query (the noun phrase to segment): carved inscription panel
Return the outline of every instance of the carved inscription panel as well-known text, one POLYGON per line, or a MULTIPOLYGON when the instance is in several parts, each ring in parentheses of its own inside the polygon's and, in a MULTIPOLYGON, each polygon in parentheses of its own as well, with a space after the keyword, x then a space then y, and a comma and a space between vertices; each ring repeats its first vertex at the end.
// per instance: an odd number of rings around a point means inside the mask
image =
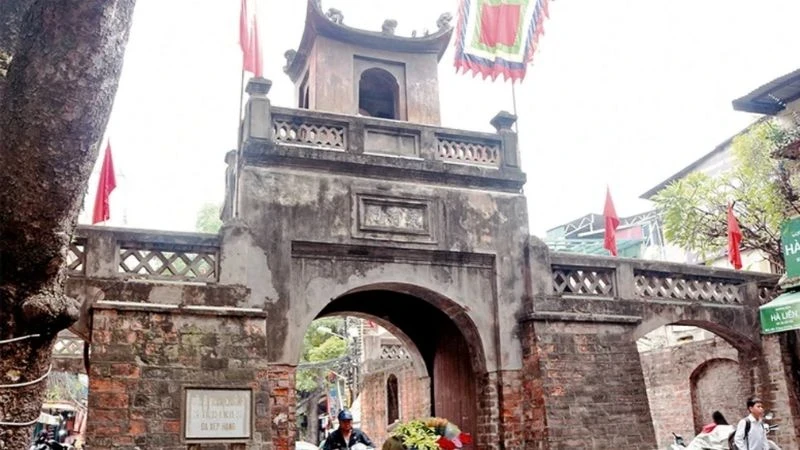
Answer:
POLYGON ((416 242, 435 243, 435 227, 433 222, 435 207, 435 203, 432 199, 395 197, 371 194, 357 193, 354 197, 354 205, 356 209, 354 216, 355 220, 353 232, 354 237, 407 242, 416 242))
POLYGON ((426 220, 425 215, 426 211, 422 208, 412 206, 384 205, 373 203, 365 203, 364 223, 364 227, 377 229, 381 228, 390 229, 407 232, 426 232, 426 220))

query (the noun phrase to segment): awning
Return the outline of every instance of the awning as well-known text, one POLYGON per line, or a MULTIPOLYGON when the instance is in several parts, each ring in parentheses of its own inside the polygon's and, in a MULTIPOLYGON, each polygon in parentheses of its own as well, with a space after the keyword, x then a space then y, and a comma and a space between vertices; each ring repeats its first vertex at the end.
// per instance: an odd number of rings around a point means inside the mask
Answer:
POLYGON ((760 319, 763 334, 769 334, 792 330, 796 329, 800 329, 800 291, 791 291, 783 294, 766 304, 760 306, 760 319))

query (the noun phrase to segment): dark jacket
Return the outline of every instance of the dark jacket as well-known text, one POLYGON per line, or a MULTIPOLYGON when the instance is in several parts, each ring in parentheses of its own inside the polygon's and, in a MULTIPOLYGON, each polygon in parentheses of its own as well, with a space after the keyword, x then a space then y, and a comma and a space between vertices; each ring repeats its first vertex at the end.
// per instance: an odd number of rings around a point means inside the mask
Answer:
POLYGON ((351 431, 349 442, 345 443, 343 435, 339 429, 333 431, 326 440, 322 448, 324 450, 331 450, 348 449, 356 444, 361 443, 369 447, 374 447, 374 445, 367 435, 357 428, 353 428, 351 431))

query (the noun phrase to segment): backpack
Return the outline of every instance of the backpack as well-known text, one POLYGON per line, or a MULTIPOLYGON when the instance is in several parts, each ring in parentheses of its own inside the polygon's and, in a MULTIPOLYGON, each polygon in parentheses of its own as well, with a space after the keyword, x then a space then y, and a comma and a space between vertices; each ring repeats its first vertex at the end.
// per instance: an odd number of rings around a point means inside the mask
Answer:
MULTIPOLYGON (((730 435, 728 439, 728 445, 731 450, 750 450, 748 449, 740 449, 736 446, 734 438, 736 433, 736 429, 730 435)), ((745 441, 747 441, 751 425, 751 421, 745 418, 745 428, 744 437, 745 441)))

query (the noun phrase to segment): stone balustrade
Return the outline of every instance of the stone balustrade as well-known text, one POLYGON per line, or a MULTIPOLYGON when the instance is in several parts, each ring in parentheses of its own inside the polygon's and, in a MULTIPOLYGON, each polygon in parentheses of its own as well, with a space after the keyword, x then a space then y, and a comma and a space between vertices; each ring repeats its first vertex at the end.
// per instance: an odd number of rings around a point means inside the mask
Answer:
POLYGON ((102 278, 139 278, 185 282, 216 283, 219 278, 219 239, 217 235, 197 233, 159 232, 129 229, 88 226, 79 226, 67 255, 67 265, 70 277, 102 278))
POLYGON ((713 267, 644 260, 591 256, 566 253, 551 253, 550 258, 551 264, 552 290, 548 295, 555 297, 575 297, 672 302, 698 302, 704 304, 742 306, 748 289, 753 285, 760 303, 768 301, 776 295, 774 290, 777 279, 776 275, 729 270, 713 267))
POLYGON ((519 192, 526 181, 520 167, 516 132, 512 128, 517 118, 508 112, 500 112, 490 122, 497 132, 493 133, 468 131, 402 121, 272 106, 267 95, 272 84, 266 79, 251 79, 247 90, 250 96, 246 106, 241 131, 240 156, 245 164, 287 165, 294 167, 312 167, 332 172, 357 174, 361 176, 379 173, 382 177, 413 181, 432 181, 445 184, 496 189, 519 192))

